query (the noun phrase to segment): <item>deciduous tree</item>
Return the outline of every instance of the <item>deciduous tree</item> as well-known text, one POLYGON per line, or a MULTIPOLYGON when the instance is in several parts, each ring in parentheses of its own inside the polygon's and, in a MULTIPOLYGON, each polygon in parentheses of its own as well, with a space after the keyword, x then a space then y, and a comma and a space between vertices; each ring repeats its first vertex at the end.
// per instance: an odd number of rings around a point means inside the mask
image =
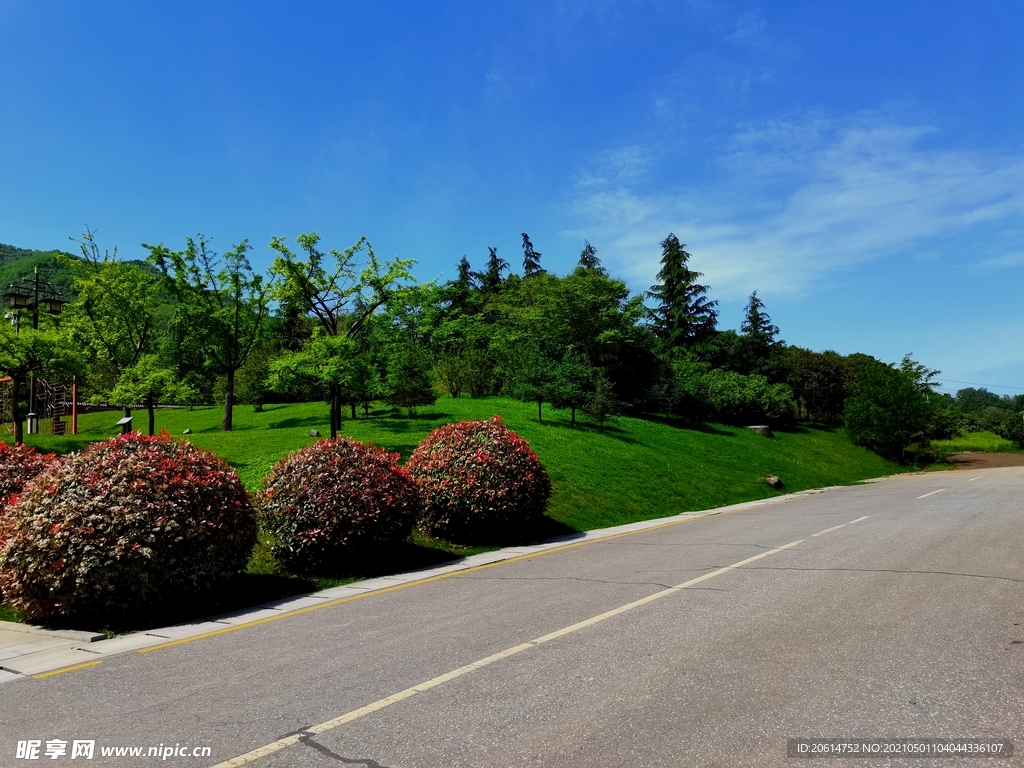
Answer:
POLYGON ((245 239, 221 257, 209 247, 211 240, 200 234, 195 238, 187 238, 184 251, 172 251, 161 244, 157 246, 144 245, 150 252, 150 259, 162 272, 169 288, 178 300, 177 311, 185 329, 204 352, 212 370, 226 377, 222 431, 232 431, 235 374, 245 363, 261 335, 268 312, 270 286, 261 276, 253 271, 246 254, 251 248, 245 239))
POLYGON ((382 264, 365 236, 343 251, 332 250, 325 254, 318 247, 321 238, 315 233, 299 235, 296 241, 306 258, 293 253, 287 246, 284 238, 274 237, 270 246, 279 254, 270 270, 281 279, 274 296, 283 303, 299 307, 317 320, 319 327, 313 337, 300 352, 282 356, 274 365, 279 378, 290 371, 292 375, 313 375, 327 387, 331 438, 336 437, 341 428, 342 416, 343 388, 351 385, 359 366, 353 364, 352 358, 363 352, 353 341, 363 333, 374 314, 390 300, 399 300, 407 282, 411 282, 412 260, 395 258, 382 264))

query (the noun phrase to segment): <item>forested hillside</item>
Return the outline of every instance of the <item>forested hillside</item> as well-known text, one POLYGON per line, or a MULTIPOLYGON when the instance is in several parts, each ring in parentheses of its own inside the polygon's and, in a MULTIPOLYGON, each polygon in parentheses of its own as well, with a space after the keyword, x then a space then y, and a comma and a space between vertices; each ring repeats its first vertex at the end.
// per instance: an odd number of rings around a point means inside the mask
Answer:
POLYGON ((742 325, 736 330, 718 328, 718 309, 684 245, 671 233, 661 243, 661 268, 649 290, 637 295, 605 269, 595 247, 585 241, 574 270, 562 276, 549 272, 529 236, 523 232, 520 272, 492 247, 478 270, 463 255, 455 278, 445 283, 417 284, 409 259, 380 260, 365 237, 344 250, 325 250, 315 233, 271 240, 274 262, 265 274, 251 268, 247 240, 222 255, 204 237, 186 238, 183 250, 151 245, 148 262, 126 262, 99 246, 87 230, 77 257, 58 259, 56 254, 0 246, 0 285, 31 274, 34 267, 68 302, 59 316, 44 316, 38 331, 1 324, 0 373, 15 379, 15 423, 26 410, 27 381, 34 375, 61 380, 77 374, 82 392, 96 401, 148 409, 151 430, 157 403, 224 403, 222 430, 231 431, 235 403, 324 401, 332 437, 374 403, 385 403, 408 415, 446 395, 453 398, 503 395, 531 404, 540 423, 555 409, 603 429, 618 414, 663 419, 692 428, 706 423, 779 425, 796 421, 844 425, 852 441, 897 461, 929 460, 931 439, 951 436, 964 424, 958 402, 935 391, 937 372, 907 356, 895 364, 868 355, 814 351, 785 343, 756 290, 749 296, 742 325))
POLYGON ((72 285, 72 271, 58 260, 59 251, 40 251, 24 249, 0 243, 0 291, 6 290, 8 286, 24 278, 31 277, 37 267, 41 278, 62 291, 70 293, 72 285))

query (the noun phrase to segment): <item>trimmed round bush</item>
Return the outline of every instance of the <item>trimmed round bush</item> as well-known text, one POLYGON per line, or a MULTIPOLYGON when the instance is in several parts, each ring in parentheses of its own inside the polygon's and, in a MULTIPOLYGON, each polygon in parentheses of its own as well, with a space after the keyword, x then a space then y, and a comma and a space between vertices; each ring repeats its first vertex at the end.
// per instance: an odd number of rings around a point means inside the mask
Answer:
POLYGON ((0 587, 7 601, 30 617, 48 619, 86 615, 93 621, 109 617, 122 618, 205 590, 244 569, 256 540, 256 517, 235 471, 215 455, 163 434, 149 438, 136 432, 99 443, 70 456, 37 476, 7 511, 11 530, 6 547, 0 551, 0 587))
POLYGON ((273 538, 272 554, 293 573, 342 572, 348 559, 378 544, 404 541, 410 533, 419 514, 420 502, 417 487, 407 472, 396 464, 399 455, 379 447, 340 437, 333 440, 322 439, 288 456, 272 468, 257 499, 263 525, 273 538))
POLYGON ((541 462, 525 440, 507 428, 499 416, 483 421, 464 421, 443 426, 430 433, 414 451, 406 466, 419 485, 423 499, 420 527, 428 534, 463 542, 502 541, 525 537, 544 515, 551 492, 550 480, 541 462))

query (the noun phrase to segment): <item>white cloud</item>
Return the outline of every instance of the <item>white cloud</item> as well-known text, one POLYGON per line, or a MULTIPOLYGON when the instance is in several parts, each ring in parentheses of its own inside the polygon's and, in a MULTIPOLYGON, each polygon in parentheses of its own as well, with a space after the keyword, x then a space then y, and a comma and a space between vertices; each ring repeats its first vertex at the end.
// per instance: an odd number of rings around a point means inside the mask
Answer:
POLYGON ((989 269, 1009 268, 1021 266, 1024 266, 1024 252, 1013 252, 1007 253, 981 261, 978 266, 989 269))
MULTIPOLYGON (((774 121, 741 129, 733 139, 731 150, 721 161, 722 182, 699 189, 675 188, 667 192, 650 192, 640 183, 645 175, 609 174, 610 157, 597 157, 588 184, 581 185, 571 205, 581 224, 571 235, 590 237, 616 271, 638 286, 649 286, 658 270, 659 242, 672 230, 688 245, 695 263, 720 299, 746 295, 755 288, 778 295, 804 293, 840 269, 882 258, 898 256, 901 251, 994 222, 1005 223, 1024 216, 1024 156, 929 148, 924 143, 938 133, 932 126, 902 125, 874 115, 861 115, 842 123, 814 114, 799 120, 774 121)), ((1015 265, 1021 254, 993 255, 992 266, 1015 265)), ((622 157, 650 158, 639 145, 622 157)))

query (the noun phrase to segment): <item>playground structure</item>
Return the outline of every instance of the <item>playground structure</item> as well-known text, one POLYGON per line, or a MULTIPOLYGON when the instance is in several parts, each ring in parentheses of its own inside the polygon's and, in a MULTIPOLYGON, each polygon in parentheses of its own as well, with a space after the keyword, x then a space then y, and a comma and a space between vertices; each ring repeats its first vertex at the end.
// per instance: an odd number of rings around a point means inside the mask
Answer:
MULTIPOLYGON (((43 379, 37 378, 33 390, 35 396, 25 415, 28 425, 27 434, 46 433, 56 435, 77 434, 77 383, 67 385, 53 384, 43 379)), ((14 434, 13 406, 14 388, 13 381, 8 377, 2 377, 0 381, 0 434, 14 434)))

